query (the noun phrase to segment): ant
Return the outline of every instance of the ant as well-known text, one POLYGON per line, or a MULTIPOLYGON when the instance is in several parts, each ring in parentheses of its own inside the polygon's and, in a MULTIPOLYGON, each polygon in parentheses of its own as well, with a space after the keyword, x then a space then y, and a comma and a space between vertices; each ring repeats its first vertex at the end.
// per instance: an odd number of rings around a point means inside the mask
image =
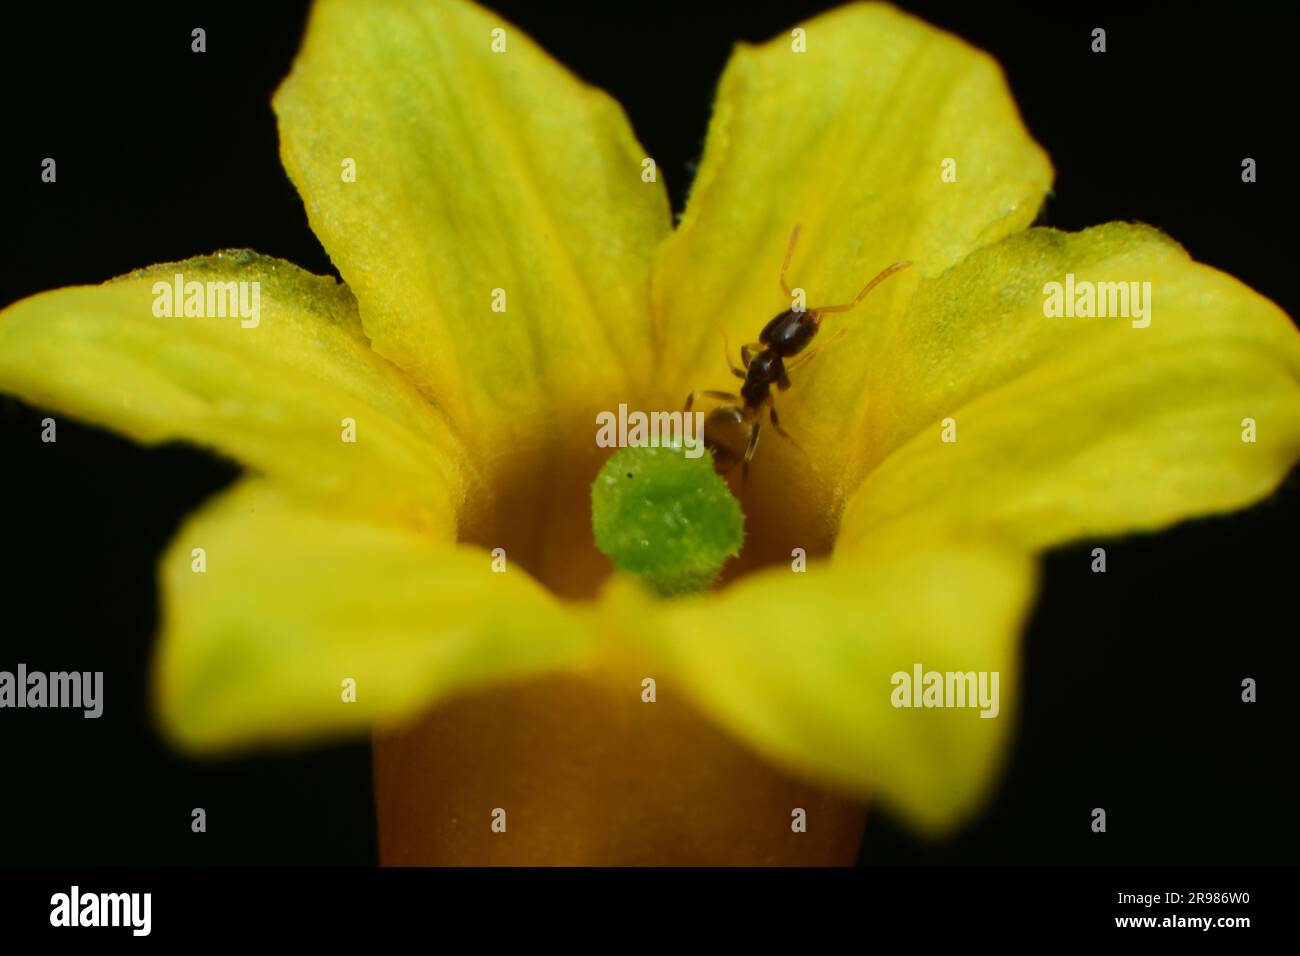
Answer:
MULTIPOLYGON (((781 427, 771 390, 773 384, 783 391, 792 386, 787 374, 812 359, 818 348, 803 352, 816 335, 825 314, 851 311, 878 285, 893 274, 906 268, 912 263, 901 261, 888 266, 872 279, 849 304, 806 309, 791 308, 772 318, 760 332, 759 342, 740 346, 741 369, 732 363, 730 345, 724 339, 726 359, 733 375, 744 380, 739 394, 707 389, 691 391, 686 400, 685 409, 689 412, 697 395, 723 401, 708 414, 704 427, 704 444, 713 453, 716 471, 725 475, 743 459, 745 477, 758 444, 762 411, 767 407, 773 429, 797 448, 799 444, 781 427)), ((786 275, 800 231, 797 224, 792 230, 780 274, 780 284, 787 296, 794 296, 786 281, 786 275)), ((841 328, 832 341, 845 333, 841 328)))

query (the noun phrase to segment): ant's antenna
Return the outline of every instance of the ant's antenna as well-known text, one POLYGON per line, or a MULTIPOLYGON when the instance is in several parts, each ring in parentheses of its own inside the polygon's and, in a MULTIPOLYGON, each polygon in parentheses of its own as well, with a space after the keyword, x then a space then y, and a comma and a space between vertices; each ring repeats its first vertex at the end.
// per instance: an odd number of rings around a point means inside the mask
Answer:
POLYGON ((806 310, 813 313, 824 313, 847 312, 854 308, 877 286, 894 274, 908 268, 912 263, 908 261, 900 261, 892 264, 884 269, 867 284, 850 303, 843 305, 823 307, 806 310))
POLYGON ((801 228, 801 224, 796 224, 792 230, 785 254, 780 275, 780 283, 784 292, 788 297, 793 294, 786 282, 786 275, 801 228))

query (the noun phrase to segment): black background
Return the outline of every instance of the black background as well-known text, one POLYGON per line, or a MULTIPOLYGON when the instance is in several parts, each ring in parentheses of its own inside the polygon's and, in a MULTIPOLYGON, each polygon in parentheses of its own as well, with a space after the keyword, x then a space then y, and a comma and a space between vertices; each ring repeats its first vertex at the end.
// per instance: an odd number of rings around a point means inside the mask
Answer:
MULTIPOLYGON (((1291 548, 1300 529, 1300 487, 1294 474, 1275 498, 1231 517, 1192 522, 1160 535, 1107 542, 1109 573, 1089 573, 1089 544, 1052 551, 1026 640, 1025 693, 1013 757, 988 810, 945 843, 922 842, 882 812, 872 815, 863 861, 1296 862, 1295 683, 1291 548), (1259 680, 1259 703, 1240 702, 1241 679, 1259 680), (1090 809, 1107 808, 1108 833, 1090 832, 1090 809)), ((41 411, 0 396, 0 501, 5 571, 0 577, 0 668, 104 670, 107 713, 95 722, 69 711, 0 711, 0 863, 375 861, 367 743, 225 760, 183 761, 160 744, 146 707, 146 679, 156 625, 155 559, 183 516, 237 475, 237 468, 184 446, 148 449, 60 419, 57 445, 39 442, 41 411), (190 808, 207 809, 209 833, 190 832, 190 808)), ((270 95, 288 69, 305 21, 305 4, 261 2, 71 9, 50 3, 18 20, 8 9, 0 49, 4 149, 0 151, 0 305, 51 287, 99 282, 139 266, 241 245, 286 258, 316 272, 333 272, 278 161, 270 95), (39 182, 43 157, 57 158, 58 184, 39 182), (190 29, 206 28, 208 53, 190 53, 190 29)), ((1004 66, 1028 127, 1056 164, 1056 193, 1041 221, 1071 230, 1117 218, 1147 221, 1167 230, 1198 259, 1232 273, 1297 316, 1294 227, 1296 172, 1285 134, 1294 121, 1295 20, 1278 19, 1273 7, 1046 5, 905 3, 905 7, 993 53, 1004 66), (1089 52, 1092 27, 1107 28, 1108 53, 1089 52), (1259 182, 1241 183, 1241 159, 1257 159, 1259 182)), ((561 61, 620 100, 681 209, 706 128, 713 89, 734 40, 763 41, 829 4, 495 4, 561 61)))

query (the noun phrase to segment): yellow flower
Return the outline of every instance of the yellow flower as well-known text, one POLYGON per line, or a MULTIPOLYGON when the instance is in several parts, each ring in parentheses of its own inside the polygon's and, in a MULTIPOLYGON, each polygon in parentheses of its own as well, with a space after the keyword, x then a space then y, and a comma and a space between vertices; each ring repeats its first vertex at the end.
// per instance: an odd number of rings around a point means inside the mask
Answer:
POLYGON ((163 726, 184 747, 208 750, 401 724, 451 694, 556 672, 638 699, 646 673, 777 765, 854 795, 878 795, 929 831, 950 826, 972 810, 991 785, 1015 718, 1018 631, 1034 595, 1035 552, 1061 542, 1164 527, 1185 517, 1232 510, 1269 494, 1300 455, 1300 336, 1279 308, 1147 226, 1112 223, 1076 234, 1029 228, 1052 182, 1049 160, 1024 129, 995 62, 961 41, 884 5, 849 5, 805 23, 807 52, 793 52, 789 36, 737 49, 722 79, 705 153, 680 225, 674 231, 662 183, 642 178, 644 154, 616 103, 573 77, 501 18, 469 4, 320 1, 292 72, 275 97, 284 163, 345 285, 251 253, 229 253, 146 269, 100 286, 59 289, 18 302, 0 314, 0 389, 148 443, 186 439, 242 462, 248 476, 189 520, 160 562, 163 620, 156 686, 163 726), (787 303, 776 280, 790 226, 804 227, 789 275, 814 303, 844 301, 889 262, 913 262, 839 323, 850 331, 780 393, 782 421, 811 455, 769 438, 743 490, 747 545, 726 586, 689 599, 655 602, 611 573, 590 537, 588 488, 605 455, 593 442, 597 413, 619 407, 678 409, 689 389, 729 387, 720 334, 742 343, 787 303), (1000 673, 1001 713, 894 707, 892 674, 925 670, 1000 673), (154 315, 155 286, 179 273, 188 281, 260 281, 260 322, 154 315), (1150 282, 1151 321, 1044 316, 1044 287, 1069 276, 1076 282, 1150 282), (791 573, 793 548, 810 555, 806 573, 791 573), (340 703, 342 680, 355 680, 356 703, 340 703), (507 573, 492 573, 494 548, 505 549, 507 573), (1243 419, 1255 421, 1257 441, 1242 441, 1243 419))

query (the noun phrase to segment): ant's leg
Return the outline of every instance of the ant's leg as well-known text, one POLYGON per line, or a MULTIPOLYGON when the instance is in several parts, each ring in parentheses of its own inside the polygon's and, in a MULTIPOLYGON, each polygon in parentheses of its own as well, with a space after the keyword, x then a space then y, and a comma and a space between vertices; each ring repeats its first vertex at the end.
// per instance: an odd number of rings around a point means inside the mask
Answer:
MULTIPOLYGON (((746 376, 746 371, 734 365, 730 343, 729 336, 725 330, 722 332, 724 340, 724 357, 733 375, 743 380, 746 376)), ((748 358, 743 348, 741 354, 743 363, 748 366, 748 358)))
POLYGON ((783 290, 787 296, 792 296, 792 291, 788 286, 785 278, 801 228, 800 224, 796 224, 792 231, 785 254, 780 275, 780 283, 783 290))
POLYGON ((907 261, 901 261, 888 266, 872 279, 859 293, 852 302, 843 305, 815 308, 806 311, 815 313, 842 312, 849 311, 858 305, 872 289, 894 274, 912 265, 907 261))
POLYGON ((781 436, 788 441, 798 450, 806 455, 804 449, 784 429, 780 424, 775 404, 769 398, 769 415, 772 426, 777 432, 781 436))
MULTIPOLYGON (((785 363, 785 369, 787 373, 802 366, 811 360, 822 347, 831 345, 844 336, 848 330, 841 328, 828 340, 820 345, 785 363)), ((778 385, 783 390, 789 388, 788 379, 778 385)))
POLYGON ((791 381, 789 377, 789 372, 798 368, 804 365, 814 357, 819 348, 813 348, 793 361, 786 363, 784 372, 781 377, 777 382, 778 389, 782 391, 788 390, 791 386, 791 381))
POLYGON ((761 425, 760 421, 755 419, 749 442, 744 459, 742 477, 747 480, 750 463, 755 453, 758 443, 760 435, 761 425))
POLYGON ((690 411, 697 396, 704 396, 717 399, 728 402, 737 403, 741 401, 740 396, 735 394, 717 390, 695 390, 689 393, 685 405, 685 410, 690 411))
POLYGON ((749 343, 741 346, 741 352, 742 362, 747 368, 754 355, 767 349, 762 343, 749 343))

